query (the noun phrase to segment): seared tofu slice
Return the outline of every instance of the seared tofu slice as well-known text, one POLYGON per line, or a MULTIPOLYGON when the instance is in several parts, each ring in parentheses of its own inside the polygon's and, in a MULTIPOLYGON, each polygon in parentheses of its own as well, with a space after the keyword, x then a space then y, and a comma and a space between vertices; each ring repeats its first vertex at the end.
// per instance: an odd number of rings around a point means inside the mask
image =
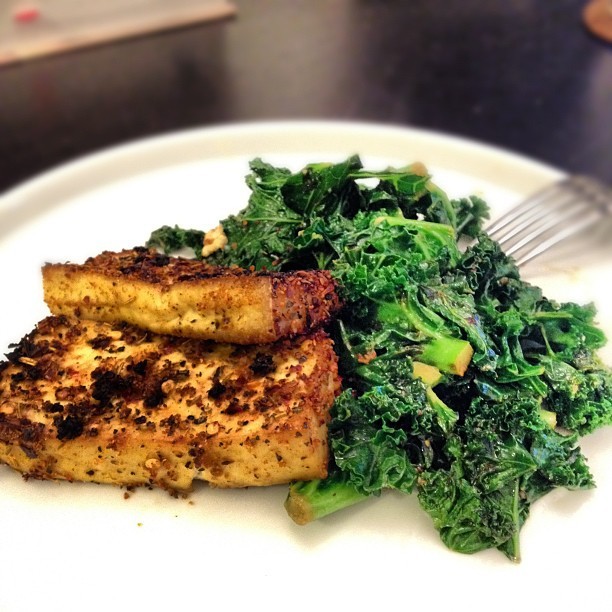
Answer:
POLYGON ((174 491, 189 491, 195 478, 219 487, 238 487, 268 485, 326 477, 328 460, 327 427, 329 410, 340 387, 332 340, 322 331, 263 346, 240 346, 152 334, 126 324, 114 325, 59 316, 45 318, 0 364, 0 461, 22 472, 26 477, 132 485, 155 485, 174 491))
POLYGON ((243 269, 214 267, 200 261, 163 255, 151 250, 137 248, 117 253, 106 252, 89 259, 83 264, 48 264, 43 267, 44 298, 52 314, 63 315, 108 322, 126 322, 157 333, 242 344, 269 343, 285 337, 306 333, 327 322, 341 307, 335 283, 328 271, 299 271, 284 273, 252 272, 243 269))

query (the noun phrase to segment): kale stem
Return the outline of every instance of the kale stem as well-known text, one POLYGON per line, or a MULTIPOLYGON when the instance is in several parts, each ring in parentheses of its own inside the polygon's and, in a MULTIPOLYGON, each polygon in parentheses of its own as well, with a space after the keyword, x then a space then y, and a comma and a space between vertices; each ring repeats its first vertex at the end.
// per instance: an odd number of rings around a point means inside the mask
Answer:
POLYGON ((521 559, 520 548, 520 542, 519 538, 520 530, 519 501, 519 479, 516 479, 514 488, 513 509, 512 513, 513 515, 514 529, 511 541, 511 547, 509 550, 509 558, 514 562, 519 563, 521 559))
POLYGON ((555 354, 550 345, 546 331, 545 327, 542 325, 540 325, 540 331, 542 335, 547 351, 547 352, 550 357, 554 357, 556 355, 555 354))
POLYGON ((554 311, 550 312, 546 311, 542 311, 540 312, 535 312, 531 313, 531 317, 535 319, 541 320, 564 319, 573 319, 573 314, 568 312, 558 311, 554 311))
POLYGON ((259 221, 271 222, 275 224, 280 224, 299 225, 303 223, 301 219, 288 219, 276 217, 256 216, 245 216, 245 221, 249 222, 261 222, 259 221))
POLYGON ((402 226, 412 228, 419 230, 428 230, 433 235, 444 235, 450 238, 455 238, 455 232, 452 226, 439 223, 406 218, 402 216, 392 216, 388 215, 380 218, 380 222, 384 221, 391 226, 402 226))
POLYGON ((303 525, 355 504, 368 498, 369 496, 358 491, 355 487, 348 483, 343 473, 338 472, 323 480, 317 480, 293 483, 290 487, 288 496, 285 502, 285 507, 292 520, 298 524, 303 525))
POLYGON ((436 367, 440 370, 444 372, 456 375, 463 376, 472 359, 473 354, 473 350, 469 342, 449 337, 439 337, 423 345, 423 349, 419 355, 419 359, 428 364, 436 367))

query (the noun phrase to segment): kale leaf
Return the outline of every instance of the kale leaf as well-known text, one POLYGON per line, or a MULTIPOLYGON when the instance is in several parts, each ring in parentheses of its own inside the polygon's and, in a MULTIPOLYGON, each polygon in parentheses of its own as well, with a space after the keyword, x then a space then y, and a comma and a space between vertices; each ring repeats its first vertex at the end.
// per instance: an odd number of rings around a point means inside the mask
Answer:
POLYGON ((157 249, 167 254, 171 254, 176 253, 185 249, 191 250, 197 257, 201 253, 204 234, 202 230, 188 229, 183 229, 177 226, 163 226, 152 232, 146 244, 147 247, 157 249))
MULTIPOLYGON (((548 300, 539 288, 523 281, 514 260, 481 231, 489 213, 488 205, 477 196, 452 199, 433 182, 421 163, 378 171, 365 170, 356 155, 338 163, 312 163, 296 173, 254 159, 246 180, 251 192, 246 209, 222 222, 228 245, 206 259, 211 264, 284 270, 311 268, 329 269, 338 282, 346 307, 331 327, 344 388, 333 406, 328 434, 332 453, 328 479, 291 485, 286 508, 299 524, 313 520, 389 489, 416 494, 448 548, 467 554, 495 547, 513 560, 520 559, 519 534, 533 503, 554 488, 585 489, 595 485, 579 445, 579 436, 612 423, 612 374, 596 354, 606 339, 594 321, 594 307, 548 300), (473 239, 470 248, 461 248, 464 238, 473 239)), ((149 244, 170 252, 186 245, 196 250, 203 233, 162 227, 152 234, 149 244)))

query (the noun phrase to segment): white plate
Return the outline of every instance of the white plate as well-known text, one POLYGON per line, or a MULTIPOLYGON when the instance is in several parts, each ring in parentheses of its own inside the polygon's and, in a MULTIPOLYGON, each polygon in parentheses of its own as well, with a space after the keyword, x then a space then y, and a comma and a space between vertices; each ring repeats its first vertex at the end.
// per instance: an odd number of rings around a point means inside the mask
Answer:
MULTIPOLYGON (((28 481, 6 468, 0 468, 0 609, 4 611, 223 608, 322 610, 373 609, 449 609, 469 605, 471 610, 515 608, 587 606, 607 593, 607 553, 612 547, 612 532, 607 525, 612 502, 612 433, 608 428, 582 441, 599 487, 592 492, 555 492, 536 504, 522 534, 523 562, 516 567, 494 550, 466 557, 446 550, 414 497, 388 494, 303 528, 293 525, 283 510, 286 487, 227 491, 198 487, 189 500, 172 498, 166 492, 139 490, 126 500, 121 489, 104 486, 28 481)), ((39 268, 44 261, 81 260, 104 249, 119 249, 144 243, 151 230, 165 223, 206 229, 245 204, 248 193, 243 181, 249 159, 256 156, 297 169, 308 161, 337 160, 357 152, 371 168, 423 160, 433 172, 437 182, 453 196, 481 193, 498 213, 538 187, 561 176, 561 172, 518 156, 468 141, 422 131, 372 125, 306 122, 257 124, 197 130, 144 141, 103 152, 55 170, 0 197, 0 322, 0 352, 27 332, 48 312, 42 301, 39 268)), ((609 296, 610 265, 562 271, 535 279, 552 298, 597 302, 602 327, 612 336, 612 311, 609 296)))

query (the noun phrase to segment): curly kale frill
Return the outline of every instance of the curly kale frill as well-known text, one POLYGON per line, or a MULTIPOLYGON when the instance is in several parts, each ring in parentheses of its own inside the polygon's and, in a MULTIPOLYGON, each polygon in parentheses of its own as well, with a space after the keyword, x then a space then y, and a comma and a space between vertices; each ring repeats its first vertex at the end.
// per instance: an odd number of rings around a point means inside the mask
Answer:
POLYGON ((360 368, 359 372, 366 390, 359 394, 353 389, 346 389, 335 403, 330 428, 330 441, 336 465, 340 470, 349 474, 351 482, 361 492, 378 494, 382 489, 393 488, 408 493, 412 491, 417 475, 417 466, 429 464, 432 439, 441 440, 450 432, 457 418, 457 414, 434 395, 422 380, 413 378, 413 364, 406 356, 397 355, 390 358, 386 355, 360 368))
POLYGON ((202 244, 204 237, 204 232, 200 230, 190 229, 184 229, 177 226, 163 226, 152 232, 146 244, 147 247, 157 249, 167 254, 175 253, 183 251, 199 256, 202 249, 202 244))

